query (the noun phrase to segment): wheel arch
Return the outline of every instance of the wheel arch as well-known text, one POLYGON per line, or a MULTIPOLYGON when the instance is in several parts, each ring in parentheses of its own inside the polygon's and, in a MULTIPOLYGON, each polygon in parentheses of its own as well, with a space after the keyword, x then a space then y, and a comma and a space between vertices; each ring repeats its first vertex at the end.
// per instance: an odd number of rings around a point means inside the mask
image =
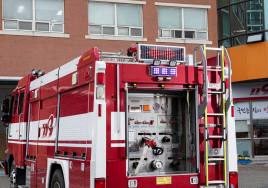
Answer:
POLYGON ((69 162, 67 160, 55 159, 48 158, 47 161, 47 166, 46 183, 46 188, 49 188, 50 183, 52 179, 53 174, 58 168, 62 173, 64 179, 65 187, 65 188, 69 188, 69 162))

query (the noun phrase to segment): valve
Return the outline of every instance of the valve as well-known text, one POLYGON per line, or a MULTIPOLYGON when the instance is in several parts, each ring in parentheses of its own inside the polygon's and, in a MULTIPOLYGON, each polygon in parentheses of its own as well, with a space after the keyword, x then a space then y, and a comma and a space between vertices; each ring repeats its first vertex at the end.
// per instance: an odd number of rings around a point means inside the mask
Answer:
POLYGON ((162 140, 164 142, 170 142, 170 138, 166 136, 164 136, 162 140))
POLYGON ((139 163, 138 162, 134 162, 132 166, 133 166, 134 169, 136 169, 139 163))
POLYGON ((158 147, 154 147, 156 148, 153 148, 153 153, 156 155, 162 155, 163 153, 163 148, 158 147))
POLYGON ((163 163, 159 160, 154 160, 152 163, 152 167, 156 170, 158 170, 162 168, 163 167, 163 163))
POLYGON ((179 167, 181 163, 179 162, 181 161, 174 161, 170 164, 174 167, 179 167))

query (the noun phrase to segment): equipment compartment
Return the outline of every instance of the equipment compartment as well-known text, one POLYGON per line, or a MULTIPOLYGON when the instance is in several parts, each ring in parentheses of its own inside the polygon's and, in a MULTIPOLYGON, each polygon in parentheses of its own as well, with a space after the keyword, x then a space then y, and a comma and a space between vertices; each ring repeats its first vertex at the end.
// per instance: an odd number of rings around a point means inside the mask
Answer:
POLYGON ((188 131, 185 125, 189 123, 186 96, 186 91, 149 91, 137 93, 137 90, 130 91, 128 97, 128 151, 129 153, 128 172, 130 176, 148 176, 153 175, 176 174, 187 172, 187 158, 189 155, 189 149, 187 149, 188 144, 186 142, 188 131), (146 145, 148 146, 148 150, 144 154, 144 162, 142 158, 142 155, 146 145), (142 164, 136 175, 135 172, 140 162, 142 164))

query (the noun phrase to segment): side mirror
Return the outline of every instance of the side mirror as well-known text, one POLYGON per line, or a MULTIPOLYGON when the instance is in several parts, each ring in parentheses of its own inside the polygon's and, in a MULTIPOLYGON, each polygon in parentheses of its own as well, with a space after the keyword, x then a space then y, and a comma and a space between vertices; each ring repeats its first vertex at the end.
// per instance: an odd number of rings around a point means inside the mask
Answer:
POLYGON ((9 115, 4 115, 1 117, 1 121, 5 124, 9 123, 9 115))
POLYGON ((9 99, 4 99, 3 101, 2 99, 1 110, 3 113, 8 113, 9 111, 9 99))

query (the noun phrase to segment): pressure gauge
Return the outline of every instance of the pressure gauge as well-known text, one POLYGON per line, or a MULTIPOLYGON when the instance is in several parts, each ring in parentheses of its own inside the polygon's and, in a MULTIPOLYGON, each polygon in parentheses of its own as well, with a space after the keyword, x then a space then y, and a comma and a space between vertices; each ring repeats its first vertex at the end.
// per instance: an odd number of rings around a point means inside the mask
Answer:
POLYGON ((159 110, 160 106, 158 103, 154 103, 156 104, 153 104, 153 109, 155 110, 159 110))
POLYGON ((162 104, 161 108, 163 109, 161 110, 167 110, 168 107, 167 104, 162 104))

